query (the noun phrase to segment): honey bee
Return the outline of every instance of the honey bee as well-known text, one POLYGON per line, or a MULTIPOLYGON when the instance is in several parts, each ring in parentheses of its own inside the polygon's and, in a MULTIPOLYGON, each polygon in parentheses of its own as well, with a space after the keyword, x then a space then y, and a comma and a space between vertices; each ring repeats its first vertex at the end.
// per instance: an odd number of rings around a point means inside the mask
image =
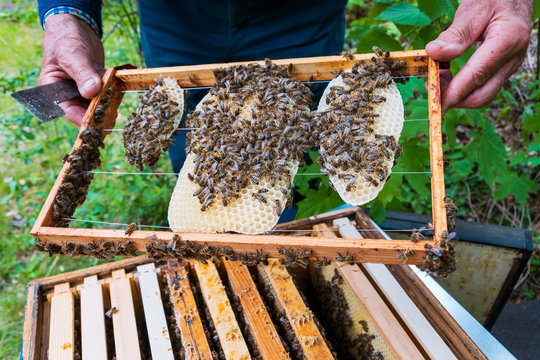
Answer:
POLYGON ((114 314, 118 313, 118 309, 116 307, 112 307, 112 308, 108 310, 105 314, 106 317, 111 318, 113 314, 114 314))
POLYGON ((138 229, 138 225, 137 224, 133 222, 128 225, 125 231, 125 234, 129 236, 130 235, 136 230, 138 229))
POLYGON ((417 232, 413 232, 410 237, 410 240, 414 242, 423 241, 424 239, 424 235, 419 231, 415 231, 417 232))
POLYGON ((275 202, 274 210, 276 214, 277 217, 281 216, 282 212, 281 202, 280 201, 276 199, 275 202))
POLYGON ((190 82, 194 85, 198 87, 199 85, 200 87, 200 84, 198 76, 195 74, 190 74, 189 77, 190 82))
POLYGON ((258 193, 252 193, 252 196, 256 199, 266 204, 267 203, 267 199, 262 195, 258 193))
POLYGON ((346 262, 352 265, 353 263, 354 265, 354 255, 349 255, 348 251, 344 257, 342 254, 338 253, 338 257, 336 257, 336 261, 345 262, 346 262))
POLYGON ((406 249, 402 251, 397 251, 397 258, 398 260, 402 260, 404 261, 404 265, 408 261, 409 257, 413 255, 414 253, 414 251, 410 249, 406 249))
POLYGON ((347 51, 343 51, 341 54, 344 58, 351 61, 354 60, 354 55, 347 51))

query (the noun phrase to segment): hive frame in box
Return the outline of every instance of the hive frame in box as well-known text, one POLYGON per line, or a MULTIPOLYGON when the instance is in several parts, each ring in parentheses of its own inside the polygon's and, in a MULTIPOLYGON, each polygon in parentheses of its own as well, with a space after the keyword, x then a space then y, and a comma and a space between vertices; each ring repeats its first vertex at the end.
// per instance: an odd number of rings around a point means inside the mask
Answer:
MULTIPOLYGON (((356 262, 396 264, 403 262, 396 257, 396 251, 412 250, 414 253, 407 260, 409 264, 421 264, 426 253, 425 245, 429 243, 434 246, 440 246, 443 233, 447 231, 442 144, 439 63, 428 57, 424 50, 393 52, 392 57, 405 61, 407 65, 403 74, 409 76, 427 76, 428 85, 431 186, 434 236, 432 241, 413 242, 409 240, 353 239, 332 239, 317 237, 302 237, 274 235, 255 235, 176 232, 181 241, 185 241, 212 246, 230 246, 236 253, 251 252, 258 248, 272 257, 280 257, 279 248, 291 248, 296 251, 312 250, 312 258, 333 258, 353 255, 356 262)), ((81 132, 94 122, 94 112, 106 90, 111 88, 110 101, 111 105, 105 110, 103 125, 104 129, 112 128, 125 90, 143 90, 148 88, 156 78, 169 77, 176 79, 181 87, 188 89, 194 86, 191 79, 197 79, 197 86, 212 86, 215 80, 213 70, 234 65, 254 63, 246 62, 143 69, 131 69, 109 68, 104 75, 102 88, 96 97, 92 99, 82 123, 81 132)), ((60 172, 32 229, 32 235, 43 244, 48 242, 60 245, 67 242, 85 245, 90 242, 111 241, 116 243, 130 240, 138 251, 146 251, 146 245, 154 241, 169 242, 174 234, 169 231, 149 231, 137 230, 126 236, 124 229, 108 229, 62 228, 53 226, 52 207, 65 173, 69 171, 70 163, 66 162, 60 172)), ((357 61, 370 59, 374 54, 356 54, 352 60, 341 56, 335 56, 274 60, 275 65, 284 66, 292 65, 292 75, 300 81, 331 80, 339 70, 350 68, 357 61)), ((73 146, 73 150, 79 148, 82 141, 79 136, 73 146)))

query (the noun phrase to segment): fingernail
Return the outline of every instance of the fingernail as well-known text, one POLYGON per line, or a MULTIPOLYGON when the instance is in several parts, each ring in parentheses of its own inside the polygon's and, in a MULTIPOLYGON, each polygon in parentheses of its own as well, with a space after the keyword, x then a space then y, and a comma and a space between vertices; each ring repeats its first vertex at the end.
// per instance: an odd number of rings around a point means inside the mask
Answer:
POLYGON ((83 93, 87 93, 92 90, 96 83, 93 79, 91 79, 89 80, 83 84, 82 89, 81 89, 83 93))
POLYGON ((444 48, 451 44, 447 41, 442 39, 437 39, 435 40, 430 42, 428 45, 433 45, 437 46, 442 49, 443 48, 444 48))

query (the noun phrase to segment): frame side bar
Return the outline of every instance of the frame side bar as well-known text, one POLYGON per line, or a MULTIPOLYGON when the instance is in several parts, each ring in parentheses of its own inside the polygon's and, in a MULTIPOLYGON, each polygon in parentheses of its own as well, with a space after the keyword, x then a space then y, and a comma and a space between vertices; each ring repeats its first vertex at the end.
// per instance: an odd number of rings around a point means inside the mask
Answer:
MULTIPOLYGON (((52 226, 52 207, 55 201, 59 188, 63 181, 64 175, 70 170, 70 165, 67 161, 63 166, 37 218, 31 231, 32 235, 39 233, 39 229, 44 226, 52 226)), ((79 134, 70 152, 80 147, 82 143, 80 136, 81 132, 85 130, 89 125, 94 123, 94 115, 96 107, 108 88, 116 86, 116 80, 115 76, 116 68, 108 68, 102 79, 102 86, 97 96, 93 98, 87 110, 83 119, 79 134)), ((117 109, 123 97, 123 93, 119 91, 113 91, 111 98, 111 104, 108 108, 103 123, 104 128, 110 128, 115 120, 117 109)))
POLYGON ((442 125, 441 100, 439 70, 439 63, 431 58, 428 58, 428 88, 429 110, 429 129, 430 151, 431 183, 432 208, 434 231, 434 239, 437 245, 440 246, 442 232, 447 230, 446 208, 444 202, 445 193, 443 153, 442 144, 442 125))

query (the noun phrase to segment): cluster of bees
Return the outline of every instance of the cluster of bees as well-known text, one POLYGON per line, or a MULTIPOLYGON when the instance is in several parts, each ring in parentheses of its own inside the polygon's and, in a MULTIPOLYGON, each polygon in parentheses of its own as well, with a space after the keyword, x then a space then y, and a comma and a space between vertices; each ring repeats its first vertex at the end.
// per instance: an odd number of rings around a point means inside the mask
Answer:
POLYGON ((286 249, 284 248, 279 248, 278 250, 279 254, 283 256, 280 260, 281 264, 288 266, 299 266, 306 269, 309 264, 309 258, 313 252, 311 249, 304 249, 300 251, 295 251, 291 248, 286 249))
POLYGON ((250 253, 235 253, 229 246, 221 247, 197 244, 188 240, 185 242, 181 241, 179 236, 175 234, 169 242, 157 241, 152 241, 146 248, 147 255, 154 260, 175 259, 194 259, 206 264, 210 261, 218 261, 222 257, 232 261, 239 261, 246 265, 268 264, 268 254, 262 250, 258 249, 250 253))
POLYGON ((38 242, 36 244, 36 248, 41 251, 46 252, 51 256, 55 254, 67 255, 75 257, 82 256, 88 256, 100 259, 112 259, 116 256, 131 257, 138 255, 136 249, 132 241, 127 240, 127 241, 116 242, 100 240, 99 243, 91 242, 86 245, 71 243, 73 242, 66 242, 61 245, 50 243, 42 244, 38 242))
POLYGON ((163 91, 164 79, 156 79, 153 86, 146 92, 140 96, 140 104, 137 110, 127 120, 123 134, 123 139, 127 162, 131 165, 135 165, 139 171, 143 171, 143 165, 152 166, 156 164, 162 151, 166 151, 171 143, 170 135, 176 131, 173 119, 180 113, 179 104, 170 97, 167 91, 163 91))
POLYGON ((447 231, 444 231, 442 235, 440 246, 434 246, 430 244, 425 244, 425 248, 427 251, 426 256, 424 257, 422 265, 420 265, 420 269, 428 272, 432 275, 439 277, 446 277, 451 273, 455 271, 456 257, 453 245, 449 241, 455 236, 455 232, 449 235, 447 231))
POLYGON ((71 218, 77 207, 83 204, 86 198, 89 186, 93 178, 93 174, 88 172, 97 168, 101 165, 99 148, 104 148, 103 138, 104 138, 102 125, 107 110, 111 103, 110 98, 112 92, 112 88, 107 88, 99 103, 96 107, 94 119, 95 125, 90 125, 80 133, 81 144, 79 148, 73 150, 63 158, 63 162, 69 164, 52 206, 52 214, 53 226, 60 227, 64 227, 68 225, 69 221, 63 219, 71 218))
POLYGON ((315 274, 315 281, 312 287, 314 292, 313 299, 317 300, 320 319, 324 323, 325 327, 333 329, 328 334, 329 339, 332 343, 338 359, 374 359, 378 360, 384 358, 380 352, 376 352, 372 344, 375 335, 369 333, 369 329, 367 323, 361 319, 361 325, 364 332, 352 338, 350 329, 354 326, 353 321, 349 313, 349 307, 345 295, 341 286, 344 282, 343 278, 335 268, 334 275, 330 280, 326 280, 322 274, 321 269, 318 269, 315 274), (351 353, 351 349, 356 349, 357 353, 351 353))
MULTIPOLYGON (((271 187, 282 180, 287 185, 280 190, 289 197, 293 179, 287 166, 291 161, 296 161, 302 166, 304 153, 313 145, 314 135, 309 111, 312 104, 310 90, 291 76, 291 68, 278 67, 267 58, 264 65, 252 64, 245 66, 235 66, 214 71, 216 82, 200 109, 189 114, 186 119, 186 126, 200 129, 187 134, 186 153, 196 154, 194 171, 188 175, 189 180, 199 185, 199 190, 193 195, 198 197, 203 211, 213 204, 219 201, 225 206, 239 196, 239 191, 251 183, 257 185, 263 177, 269 177, 271 187)), ((262 202, 268 203, 264 193, 254 193, 253 196, 262 202)))
POLYGON ((386 98, 375 94, 375 90, 386 88, 393 83, 391 74, 399 75, 401 70, 405 68, 406 62, 389 57, 389 52, 383 53, 379 48, 374 48, 377 56, 368 61, 363 60, 354 64, 350 72, 341 72, 341 77, 345 86, 332 86, 325 101, 330 105, 328 109, 315 113, 315 121, 319 130, 318 137, 321 144, 319 162, 322 166, 321 171, 326 174, 335 175, 347 183, 346 191, 353 191, 358 175, 349 174, 343 172, 353 170, 357 174, 362 173, 366 181, 375 186, 385 182, 389 176, 389 170, 386 164, 389 160, 394 161, 401 153, 401 147, 397 139, 393 136, 376 134, 373 127, 379 114, 374 110, 375 105, 385 102, 386 98))

